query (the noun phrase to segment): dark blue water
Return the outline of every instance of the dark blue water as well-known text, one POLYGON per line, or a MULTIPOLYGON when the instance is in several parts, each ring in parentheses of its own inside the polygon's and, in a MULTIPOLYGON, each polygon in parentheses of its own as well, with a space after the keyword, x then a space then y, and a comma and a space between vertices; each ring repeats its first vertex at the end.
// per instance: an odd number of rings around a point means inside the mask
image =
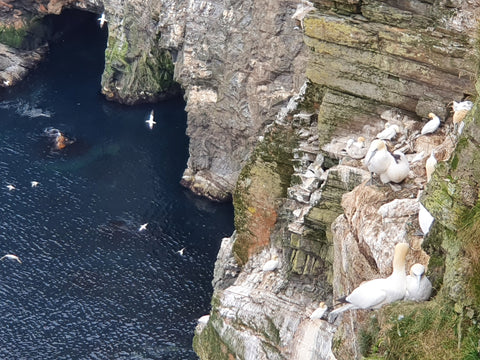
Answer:
POLYGON ((196 319, 209 312, 213 266, 222 236, 230 236, 233 229, 232 207, 227 204, 215 204, 194 197, 178 184, 188 156, 188 143, 183 99, 177 99, 153 105, 128 107, 106 101, 99 93, 107 31, 98 29, 95 15, 77 13, 57 22, 56 26, 65 31, 52 45, 47 60, 21 84, 0 93, 0 254, 15 253, 22 259, 23 264, 7 260, 0 262, 0 359, 196 359, 191 346, 196 319), (58 129, 76 141, 62 151, 52 151, 51 140, 43 132, 48 126, 58 129), (154 108, 157 125, 150 131, 144 122, 150 110, 154 108), (138 232, 138 227, 148 221, 146 232, 138 232), (32 179, 41 183, 36 189, 29 186, 32 179), (185 257, 175 253, 186 246, 185 257), (6 184, 13 184, 17 189, 9 192, 6 184))

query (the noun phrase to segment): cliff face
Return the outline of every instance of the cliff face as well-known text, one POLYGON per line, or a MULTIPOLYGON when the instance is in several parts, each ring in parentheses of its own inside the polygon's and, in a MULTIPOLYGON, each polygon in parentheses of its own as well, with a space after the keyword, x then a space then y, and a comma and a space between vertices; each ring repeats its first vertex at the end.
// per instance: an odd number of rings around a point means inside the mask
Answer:
MULTIPOLYGON (((262 2, 170 1, 107 1, 101 2, 23 1, 21 7, 3 6, 2 20, 8 27, 8 44, 17 45, 24 29, 33 26, 35 16, 60 12, 63 7, 75 7, 107 15, 109 36, 102 90, 109 99, 130 103, 155 100, 176 90, 171 81, 175 78, 184 89, 187 103, 190 156, 182 182, 197 193, 216 200, 228 199, 233 192, 236 233, 223 240, 215 270, 211 317, 207 325, 199 325, 193 344, 201 359, 350 359, 365 356, 381 358, 420 350, 417 339, 436 348, 443 345, 469 353, 468 343, 478 343, 478 329, 473 325, 479 313, 477 233, 480 229, 478 211, 478 107, 471 111, 461 138, 452 129, 448 102, 476 97, 474 44, 480 5, 478 1, 444 0, 367 1, 347 0, 315 1, 316 9, 300 22, 291 17, 306 4, 276 0, 262 2), (335 298, 345 295, 362 281, 390 273, 393 244, 403 241, 412 245, 407 261, 427 264, 437 296, 427 304, 396 304, 374 313, 362 311, 347 313, 335 324, 309 317, 322 300, 331 306, 335 298), (365 186, 369 175, 358 160, 346 158, 344 151, 347 139, 363 135, 369 143, 388 121, 405 126, 400 148, 410 154, 435 151, 440 163, 431 182, 427 186, 424 168, 426 157, 414 164, 407 180, 397 187, 365 186), (437 219, 426 238, 417 236, 418 198, 437 219), (437 134, 415 138, 428 112, 435 112, 444 121, 437 134), (444 329, 444 343, 435 343, 436 335, 427 336, 432 328, 414 328, 417 315, 426 324, 444 329), (264 273, 261 266, 276 255, 279 259, 279 269, 264 273), (449 320, 438 314, 448 308, 449 320)), ((454 351, 444 358, 460 358, 454 351)), ((14 73, 3 69, 2 76, 14 73)))

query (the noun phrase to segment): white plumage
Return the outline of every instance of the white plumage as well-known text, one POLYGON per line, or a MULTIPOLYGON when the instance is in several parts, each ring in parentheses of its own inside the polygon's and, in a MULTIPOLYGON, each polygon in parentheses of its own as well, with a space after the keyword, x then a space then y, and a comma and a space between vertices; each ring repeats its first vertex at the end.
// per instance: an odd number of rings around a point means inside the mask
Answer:
POLYGON ((385 144, 382 140, 374 140, 371 145, 365 157, 364 162, 370 172, 379 175, 385 172, 394 160, 392 155, 388 151, 385 144))
POLYGON ((423 127, 421 131, 421 135, 429 134, 435 132, 439 127, 441 122, 439 117, 433 113, 429 113, 428 116, 431 120, 426 123, 423 127))
POLYGON ((100 18, 97 19, 99 22, 101 28, 103 28, 104 23, 107 22, 105 15, 105 13, 102 13, 100 18))
POLYGON ((323 302, 322 301, 319 305, 319 307, 310 315, 310 319, 321 319, 325 313, 328 308, 326 304, 323 302))
POLYGON ((397 150, 393 155, 393 161, 391 161, 386 171, 380 174, 380 180, 384 183, 392 182, 395 183, 399 183, 403 181, 409 174, 410 169, 408 161, 406 157, 402 152, 397 150))
POLYGON ((153 129, 154 124, 156 124, 156 122, 154 120, 154 110, 151 110, 149 117, 149 119, 145 121, 148 125, 150 129, 153 129))
POLYGON ((363 283, 359 286, 349 295, 345 298, 347 304, 333 311, 329 315, 329 322, 334 321, 338 314, 350 309, 378 309, 384 305, 404 298, 406 289, 406 282, 405 261, 409 246, 407 243, 398 243, 395 247, 393 262, 393 271, 390 277, 371 280, 363 283))
POLYGON ((365 144, 365 138, 361 137, 357 137, 359 138, 355 141, 354 139, 349 139, 346 146, 346 151, 349 156, 354 159, 360 159, 364 158, 368 150, 368 149, 365 144))
POLYGON ((425 275, 425 267, 421 264, 417 263, 412 266, 410 270, 410 275, 407 276, 406 283, 406 289, 405 296, 404 300, 419 301, 425 301, 429 299, 431 295, 432 291, 432 285, 429 279, 425 275))
POLYGON ((420 227, 425 237, 425 235, 427 235, 433 223, 434 219, 434 218, 426 208, 420 203, 419 204, 419 208, 418 219, 420 227))
POLYGON ((14 260, 20 263, 21 264, 22 262, 17 255, 11 254, 7 254, 3 256, 0 259, 2 262, 5 258, 6 259, 14 260))
POLYGON ((278 268, 279 266, 279 262, 278 257, 276 254, 273 258, 265 263, 262 268, 262 271, 272 271, 278 268))
POLYGON ((398 132, 400 132, 400 128, 396 125, 391 125, 388 123, 385 124, 385 129, 376 135, 376 138, 383 140, 391 140, 395 138, 398 132))
POLYGON ((147 223, 140 225, 140 226, 138 230, 139 231, 141 232, 142 231, 146 230, 148 223, 147 223))
POLYGON ((427 160, 425 166, 426 170, 427 182, 429 182, 431 178, 431 176, 434 171, 437 164, 437 161, 434 154, 434 151, 432 151, 430 156, 427 160))

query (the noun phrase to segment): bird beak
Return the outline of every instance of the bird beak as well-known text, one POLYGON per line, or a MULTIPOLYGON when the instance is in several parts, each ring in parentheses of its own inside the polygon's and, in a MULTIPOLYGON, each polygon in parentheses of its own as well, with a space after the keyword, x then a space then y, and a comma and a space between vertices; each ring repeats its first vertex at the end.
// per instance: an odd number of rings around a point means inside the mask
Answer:
POLYGON ((375 154, 377 151, 377 149, 376 149, 372 151, 368 159, 366 159, 365 163, 368 164, 371 159, 375 154))

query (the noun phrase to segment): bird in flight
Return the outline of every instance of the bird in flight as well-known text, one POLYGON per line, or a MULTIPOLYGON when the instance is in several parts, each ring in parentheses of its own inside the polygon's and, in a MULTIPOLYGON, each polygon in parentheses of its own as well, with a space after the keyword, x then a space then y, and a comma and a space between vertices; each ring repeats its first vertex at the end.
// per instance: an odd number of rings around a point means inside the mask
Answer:
POLYGON ((15 190, 16 188, 16 187, 10 184, 8 184, 7 187, 9 191, 15 190))
POLYGON ((154 112, 152 109, 149 116, 149 119, 145 121, 148 125, 150 129, 153 129, 154 124, 156 124, 156 122, 154 120, 154 112))
POLYGON ((148 223, 144 223, 146 224, 142 224, 139 228, 138 231, 141 231, 146 230, 148 223))
POLYGON ((178 253, 182 256, 184 255, 184 252, 186 248, 185 247, 180 250, 176 251, 178 253))
POLYGON ((5 259, 15 260, 19 262, 21 265, 22 263, 18 256, 11 254, 7 254, 3 256, 0 259, 2 262, 5 259))
POLYGON ((96 19, 100 22, 100 27, 103 28, 104 23, 108 21, 106 20, 105 16, 105 13, 102 13, 100 18, 96 19))
POLYGON ((31 187, 36 187, 40 184, 39 183, 38 181, 31 181, 31 187))

